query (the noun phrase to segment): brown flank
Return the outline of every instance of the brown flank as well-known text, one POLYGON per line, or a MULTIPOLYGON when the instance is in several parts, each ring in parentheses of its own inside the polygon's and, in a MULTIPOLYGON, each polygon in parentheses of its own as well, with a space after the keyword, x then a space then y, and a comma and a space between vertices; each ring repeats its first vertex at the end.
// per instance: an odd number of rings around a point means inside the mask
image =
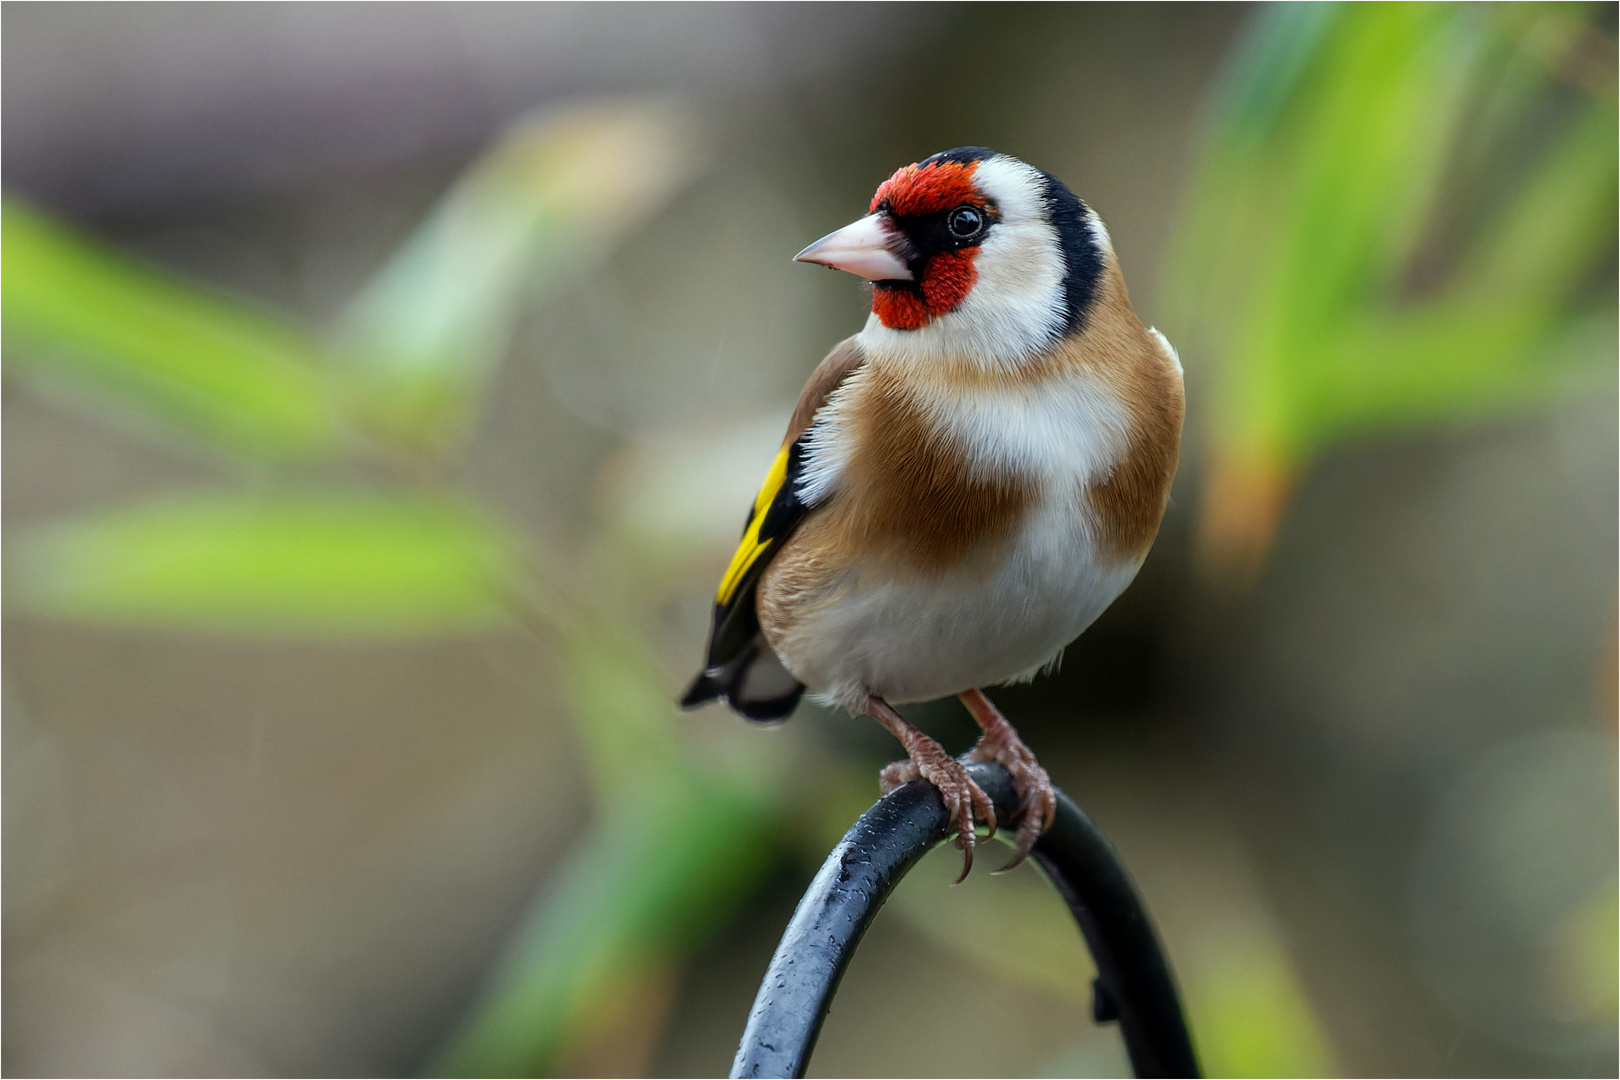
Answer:
POLYGON ((1083 332, 1067 343, 1067 348, 1106 380, 1122 398, 1132 419, 1124 457, 1105 481, 1091 486, 1088 493, 1098 518, 1100 555, 1133 560, 1144 558, 1155 539, 1166 507, 1178 460, 1184 405, 1181 376, 1132 310, 1122 276, 1111 259, 1099 295, 1083 332))

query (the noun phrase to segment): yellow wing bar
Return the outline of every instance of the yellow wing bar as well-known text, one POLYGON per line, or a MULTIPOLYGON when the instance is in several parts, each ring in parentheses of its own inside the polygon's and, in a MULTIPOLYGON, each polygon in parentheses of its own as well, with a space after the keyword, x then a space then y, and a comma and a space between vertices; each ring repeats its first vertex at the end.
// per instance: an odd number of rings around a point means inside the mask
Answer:
POLYGON ((716 601, 723 606, 729 603, 740 582, 771 544, 774 539, 759 540, 759 532, 767 511, 775 499, 785 480, 789 457, 789 446, 784 446, 777 455, 755 500, 752 516, 717 590, 716 601))

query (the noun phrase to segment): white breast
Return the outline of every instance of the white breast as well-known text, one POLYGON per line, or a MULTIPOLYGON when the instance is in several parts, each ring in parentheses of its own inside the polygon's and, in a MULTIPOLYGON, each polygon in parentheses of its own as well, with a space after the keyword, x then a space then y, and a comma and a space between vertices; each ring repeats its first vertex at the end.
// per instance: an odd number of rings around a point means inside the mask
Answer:
POLYGON ((1051 484, 1094 483, 1104 480, 1125 454, 1130 416, 1112 387, 1086 373, 1069 373, 1034 383, 1018 383, 966 394, 937 392, 922 396, 934 421, 965 448, 974 467, 990 474, 1007 473, 1041 477, 1051 484))
MULTIPOLYGON (((1101 380, 1084 373, 1069 373, 1036 383, 1011 384, 964 393, 907 378, 932 421, 967 451, 971 467, 985 475, 1009 474, 1039 478, 1044 484, 1068 490, 1106 480, 1125 453, 1129 421, 1127 410, 1115 391, 1101 380)), ((854 446, 849 418, 867 389, 873 363, 855 373, 829 398, 808 434, 805 466, 799 485, 799 496, 809 505, 817 504, 837 489, 854 446)))

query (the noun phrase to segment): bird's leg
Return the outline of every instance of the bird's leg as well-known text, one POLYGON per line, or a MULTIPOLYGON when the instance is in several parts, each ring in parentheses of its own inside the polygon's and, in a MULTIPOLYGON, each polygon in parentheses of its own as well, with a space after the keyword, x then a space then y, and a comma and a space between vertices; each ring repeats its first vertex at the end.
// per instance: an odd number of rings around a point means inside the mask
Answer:
POLYGON ((908 755, 908 760, 893 763, 880 772, 880 783, 885 795, 901 784, 921 776, 938 789, 956 832, 955 844, 964 854, 964 867, 958 882, 964 880, 972 867, 975 837, 974 826, 975 810, 993 835, 996 828, 994 807, 988 796, 970 777, 961 763, 946 753, 939 743, 908 723, 881 697, 872 694, 867 701, 867 711, 901 742, 908 755))
POLYGON ((1018 855, 1003 870, 1011 870, 1025 859, 1040 836, 1053 825, 1056 812, 1056 795, 1047 773, 1017 734, 1013 727, 980 690, 972 689, 958 695, 984 732, 977 744, 965 757, 968 761, 1001 763, 1008 771, 1020 796, 1021 814, 1017 835, 1018 855))

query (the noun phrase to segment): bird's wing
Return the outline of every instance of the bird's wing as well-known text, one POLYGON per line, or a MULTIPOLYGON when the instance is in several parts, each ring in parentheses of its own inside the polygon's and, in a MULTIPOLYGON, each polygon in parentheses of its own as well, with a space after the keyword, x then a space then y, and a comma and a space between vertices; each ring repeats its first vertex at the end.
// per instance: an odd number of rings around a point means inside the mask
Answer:
POLYGON ((706 668, 712 670, 730 662, 746 649, 759 630, 755 599, 757 581, 786 538, 820 500, 807 503, 800 497, 799 483, 804 467, 807 435, 817 413, 830 396, 865 359, 853 336, 840 343, 818 366, 800 396, 784 440, 749 513, 740 542, 717 590, 706 668))

